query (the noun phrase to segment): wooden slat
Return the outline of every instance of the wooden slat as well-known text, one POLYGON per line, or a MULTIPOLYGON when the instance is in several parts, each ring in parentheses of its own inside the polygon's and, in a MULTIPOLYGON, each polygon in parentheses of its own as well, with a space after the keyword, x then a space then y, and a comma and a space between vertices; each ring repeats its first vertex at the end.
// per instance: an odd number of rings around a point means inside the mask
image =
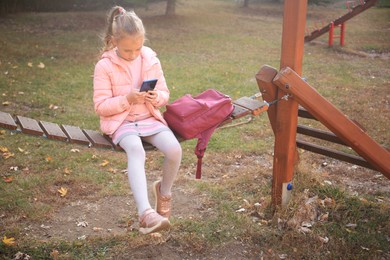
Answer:
POLYGON ((92 146, 102 148, 111 148, 113 149, 114 147, 111 142, 106 139, 102 134, 96 131, 83 129, 83 131, 90 141, 92 145, 92 146))
POLYGON ((12 130, 16 130, 17 128, 17 123, 16 125, 15 121, 12 116, 8 113, 2 112, 0 110, 0 127, 12 130))
POLYGON ((28 118, 21 116, 17 116, 17 121, 21 127, 23 133, 34 135, 42 136, 44 133, 40 126, 39 125, 38 121, 37 121, 34 119, 28 118))
POLYGON ((42 128, 47 138, 55 140, 66 141, 69 139, 67 137, 61 129, 59 125, 54 123, 42 121, 40 121, 40 125, 42 128))
POLYGON ((62 125, 62 128, 65 133, 69 139, 70 142, 72 143, 76 143, 86 145, 90 145, 90 143, 89 139, 88 139, 80 128, 76 126, 64 125, 62 125))
POLYGON ((296 143, 299 148, 319 154, 327 156, 336 159, 347 162, 367 168, 371 169, 376 170, 374 167, 361 157, 349 154, 332 149, 321 146, 303 141, 299 140, 298 139, 296 143))
POLYGON ((235 104, 245 108, 251 111, 253 115, 258 115, 268 109, 268 105, 266 102, 253 99, 249 97, 242 97, 232 103, 235 104))
POLYGON ((309 136, 320 139, 339 144, 346 145, 342 140, 341 140, 334 134, 333 133, 318 129, 316 129, 301 125, 298 125, 297 128, 297 133, 309 136))
POLYGON ((310 114, 307 110, 301 107, 299 107, 298 110, 298 117, 309 119, 317 120, 314 116, 310 114))
POLYGON ((234 105, 233 103, 234 109, 231 116, 233 119, 237 119, 252 113, 247 109, 246 109, 237 105, 234 105))

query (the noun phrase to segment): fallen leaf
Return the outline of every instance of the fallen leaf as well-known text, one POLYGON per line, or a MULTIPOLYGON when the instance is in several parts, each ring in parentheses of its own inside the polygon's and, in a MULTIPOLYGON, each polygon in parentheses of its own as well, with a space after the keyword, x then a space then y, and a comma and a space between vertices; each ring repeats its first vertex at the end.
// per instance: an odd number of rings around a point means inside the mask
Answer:
POLYGON ((162 238, 162 234, 157 232, 153 233, 151 233, 150 236, 154 238, 162 238))
POLYGON ((58 106, 51 104, 49 105, 49 109, 56 110, 59 108, 58 106))
POLYGON ((323 243, 325 244, 329 242, 329 238, 327 237, 320 237, 319 235, 319 240, 323 243))
MULTIPOLYGON (((84 240, 88 237, 85 235, 83 235, 77 238, 79 240, 84 240)), ((79 245, 82 246, 82 244, 79 245)), ((76 243, 76 245, 77 245, 77 244, 76 243)))
POLYGON ((319 201, 318 201, 321 206, 325 207, 334 206, 335 202, 332 198, 327 198, 329 197, 325 198, 324 200, 319 199, 319 201))
POLYGON ((16 243, 14 238, 10 237, 12 238, 7 238, 5 235, 2 241, 5 245, 10 246, 16 245, 14 244, 16 243))
POLYGON ((311 228, 312 226, 313 225, 309 222, 303 221, 301 225, 302 227, 311 228))
POLYGON ((79 153, 81 151, 78 149, 71 149, 70 151, 74 153, 79 153))
POLYGON ((360 198, 359 200, 364 203, 368 203, 368 200, 364 198, 360 198))
POLYGON ((305 227, 300 227, 298 230, 303 233, 310 233, 313 231, 309 228, 305 227))
POLYGON ((25 253, 19 251, 19 252, 16 253, 13 259, 17 260, 22 259, 24 260, 28 260, 32 259, 31 256, 25 253))
POLYGON ((23 153, 24 153, 25 150, 19 147, 18 146, 18 150, 23 153))
POLYGON ((29 62, 27 63, 28 67, 33 67, 33 63, 31 62, 29 62))
POLYGON ((3 177, 3 181, 6 183, 11 183, 13 180, 13 176, 8 176, 10 177, 3 177))
POLYGON ((109 163, 109 161, 108 160, 104 160, 100 165, 100 166, 104 167, 108 165, 109 163))
POLYGON ((5 101, 1 103, 3 104, 2 105, 4 106, 8 106, 12 103, 9 101, 5 101))
POLYGON ((61 197, 65 197, 67 195, 68 189, 63 187, 61 187, 61 188, 57 190, 60 194, 61 197))
POLYGON ((53 160, 51 156, 47 156, 45 160, 48 162, 52 161, 53 160))
POLYGON ((38 66, 37 64, 37 67, 42 69, 46 67, 45 66, 41 61, 38 66))
POLYGON ((11 153, 8 149, 7 147, 1 147, 0 145, 0 152, 2 152, 2 157, 5 159, 7 159, 14 156, 14 153, 11 153))
POLYGON ((54 249, 50 254, 51 257, 55 260, 57 260, 59 256, 59 251, 54 249))
POLYGON ((65 174, 70 174, 72 171, 67 168, 65 168, 64 171, 65 174))
POLYGON ((52 227, 50 226, 45 226, 43 223, 40 227, 44 229, 49 229, 52 227))
POLYGON ((244 202, 247 207, 251 207, 251 205, 248 200, 244 199, 243 200, 244 202))
POLYGON ((77 223, 77 226, 80 227, 87 227, 88 226, 88 222, 84 221, 81 221, 77 223))
POLYGON ((375 197, 375 200, 378 202, 383 202, 384 201, 384 197, 378 196, 379 197, 375 197))
POLYGON ((119 171, 118 170, 111 167, 108 169, 108 172, 115 174, 119 171))
POLYGON ((327 221, 329 217, 329 213, 327 212, 325 213, 320 216, 319 216, 318 220, 321 221, 327 221))
POLYGON ((7 154, 3 155, 4 159, 7 159, 11 157, 14 157, 14 153, 5 153, 7 154))
POLYGON ((346 227, 349 228, 356 228, 357 226, 358 225, 353 223, 350 223, 346 224, 346 227))

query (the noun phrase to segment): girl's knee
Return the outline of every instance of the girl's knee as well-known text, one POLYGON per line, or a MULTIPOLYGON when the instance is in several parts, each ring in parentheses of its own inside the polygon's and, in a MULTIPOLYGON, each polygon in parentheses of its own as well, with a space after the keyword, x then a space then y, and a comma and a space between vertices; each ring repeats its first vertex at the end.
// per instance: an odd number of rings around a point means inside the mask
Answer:
POLYGON ((141 142, 137 140, 133 140, 130 138, 125 138, 118 144, 125 150, 126 154, 131 155, 135 154, 140 155, 145 155, 145 151, 141 142))
POLYGON ((180 144, 181 143, 177 143, 172 145, 167 150, 165 154, 166 157, 176 160, 179 159, 180 161, 182 154, 182 148, 180 144))
POLYGON ((125 150, 126 154, 131 155, 140 155, 145 156, 146 154, 146 153, 142 145, 133 145, 129 147, 125 147, 127 148, 123 150, 125 150))

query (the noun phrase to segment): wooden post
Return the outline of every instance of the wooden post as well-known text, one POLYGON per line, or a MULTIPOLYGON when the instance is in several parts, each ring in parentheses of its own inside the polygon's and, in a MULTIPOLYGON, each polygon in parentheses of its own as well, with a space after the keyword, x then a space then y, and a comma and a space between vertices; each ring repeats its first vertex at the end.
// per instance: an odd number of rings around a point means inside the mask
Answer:
POLYGON ((328 46, 331 47, 333 46, 334 32, 334 24, 335 23, 331 22, 329 32, 328 42, 328 46))
MULTIPOLYGON (((296 132, 298 117, 298 103, 291 98, 287 101, 283 100, 277 103, 276 114, 275 144, 274 153, 272 191, 272 202, 274 206, 281 205, 286 206, 289 201, 292 188, 292 183, 293 173, 296 155, 296 132)), ((292 68, 301 75, 303 55, 307 5, 307 0, 286 0, 284 6, 281 61, 280 68, 288 67, 292 68)), ((287 93, 282 91, 278 91, 278 99, 287 93)))
POLYGON ((345 44, 345 32, 346 22, 345 22, 341 24, 340 27, 340 45, 343 47, 345 44))
MULTIPOLYGON (((274 77, 277 75, 278 71, 274 68, 267 65, 264 65, 256 75, 256 78, 259 89, 262 94, 262 98, 266 101, 271 102, 278 98, 277 97, 278 93, 278 88, 273 82, 274 77)), ((276 106, 270 106, 267 112, 274 135, 276 131, 276 106)))

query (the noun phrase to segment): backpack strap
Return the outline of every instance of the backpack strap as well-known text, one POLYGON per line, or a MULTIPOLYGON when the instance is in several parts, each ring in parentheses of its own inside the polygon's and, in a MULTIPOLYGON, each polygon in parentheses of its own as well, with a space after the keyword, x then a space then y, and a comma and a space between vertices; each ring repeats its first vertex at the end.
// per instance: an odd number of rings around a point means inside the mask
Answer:
POLYGON ((196 179, 200 179, 201 177, 202 171, 201 173, 202 167, 202 159, 206 150, 206 148, 211 137, 213 133, 218 126, 219 125, 216 125, 204 131, 197 136, 198 140, 197 144, 195 148, 195 155, 196 153, 198 159, 197 164, 196 179))

